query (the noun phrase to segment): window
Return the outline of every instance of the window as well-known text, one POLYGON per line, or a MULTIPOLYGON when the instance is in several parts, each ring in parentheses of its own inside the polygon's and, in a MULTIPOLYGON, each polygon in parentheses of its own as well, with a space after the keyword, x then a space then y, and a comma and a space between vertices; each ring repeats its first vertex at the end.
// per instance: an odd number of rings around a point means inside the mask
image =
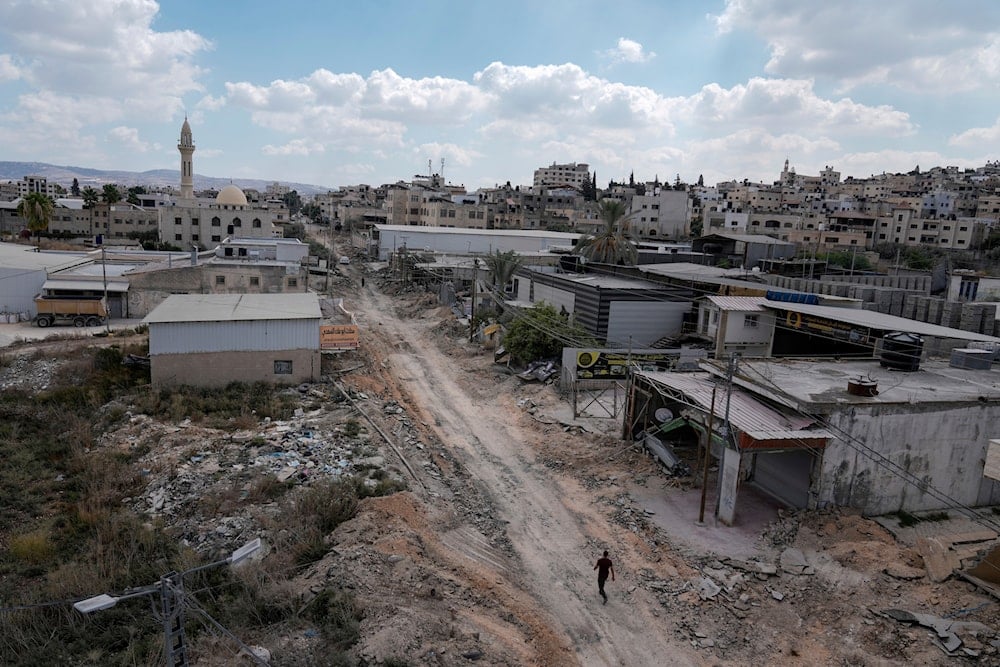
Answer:
POLYGON ((233 219, 232 224, 233 227, 241 227, 242 223, 240 218, 237 217, 233 219))
POLYGON ((200 235, 198 234, 192 234, 191 238, 193 242, 194 241, 198 241, 200 237, 200 235))
POLYGON ((293 373, 293 362, 290 360, 274 360, 274 374, 278 375, 281 374, 287 374, 289 375, 293 373))
POLYGON ((260 278, 255 276, 253 276, 249 278, 249 282, 250 286, 253 286, 258 287, 260 284, 260 278))
POLYGON ((225 276, 223 275, 216 275, 215 278, 215 284, 218 285, 225 285, 225 276))
POLYGON ((457 216, 455 216, 455 211, 456 210, 452 209, 448 211, 448 216, 449 218, 453 218, 457 216))
POLYGON ((191 224, 195 226, 197 226, 201 223, 200 222, 199 218, 192 218, 191 220, 191 224))
POLYGON ((213 235, 212 234, 211 239, 213 242, 220 242, 221 240, 221 236, 219 235, 213 235))
POLYGON ((182 234, 178 234, 175 234, 175 240, 177 241, 181 241, 182 239, 182 234))
POLYGON ((174 222, 175 225, 179 225, 182 224, 182 218, 180 217, 175 217, 174 222))
POLYGON ((287 286, 291 288, 297 287, 297 278, 288 278, 287 282, 287 286))
POLYGON ((759 323, 759 315, 744 315, 744 328, 757 328, 759 323))
POLYGON ((253 229, 254 228, 261 228, 262 224, 260 219, 255 218, 252 222, 253 229))

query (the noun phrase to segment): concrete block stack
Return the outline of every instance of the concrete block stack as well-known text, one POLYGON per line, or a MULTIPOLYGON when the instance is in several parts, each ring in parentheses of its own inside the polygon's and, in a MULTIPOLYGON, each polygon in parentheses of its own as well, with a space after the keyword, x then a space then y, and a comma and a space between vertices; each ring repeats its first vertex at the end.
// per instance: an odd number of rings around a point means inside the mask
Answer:
POLYGON ((902 316, 905 292, 898 289, 892 289, 890 293, 890 314, 897 316, 902 316))
POLYGON ((927 317, 926 322, 932 324, 941 324, 942 314, 942 309, 945 302, 943 300, 936 298, 928 298, 927 303, 927 317))
POLYGON ((960 328, 962 316, 963 304, 959 302, 943 301, 941 312, 941 318, 940 325, 951 328, 960 328))
POLYGON ((886 314, 890 313, 892 302, 892 294, 890 289, 882 288, 876 288, 875 293, 875 311, 886 314))

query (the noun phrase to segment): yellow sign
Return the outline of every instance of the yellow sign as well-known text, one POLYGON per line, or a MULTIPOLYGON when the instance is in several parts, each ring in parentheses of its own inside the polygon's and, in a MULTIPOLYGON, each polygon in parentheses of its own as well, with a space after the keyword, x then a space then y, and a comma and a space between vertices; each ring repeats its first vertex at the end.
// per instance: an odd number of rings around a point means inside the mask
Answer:
POLYGON ((320 325, 320 345, 321 349, 356 349, 359 345, 359 331, 357 325, 352 324, 348 325, 320 325))

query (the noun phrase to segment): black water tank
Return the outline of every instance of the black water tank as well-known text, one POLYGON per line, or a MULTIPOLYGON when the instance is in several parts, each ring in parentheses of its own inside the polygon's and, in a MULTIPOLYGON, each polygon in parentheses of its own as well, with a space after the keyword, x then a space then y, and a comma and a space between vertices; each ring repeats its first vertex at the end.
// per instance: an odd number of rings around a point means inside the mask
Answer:
POLYGON ((880 366, 894 370, 911 372, 918 371, 922 353, 923 341, 919 335, 905 332, 889 332, 883 338, 882 349, 880 359, 880 366))

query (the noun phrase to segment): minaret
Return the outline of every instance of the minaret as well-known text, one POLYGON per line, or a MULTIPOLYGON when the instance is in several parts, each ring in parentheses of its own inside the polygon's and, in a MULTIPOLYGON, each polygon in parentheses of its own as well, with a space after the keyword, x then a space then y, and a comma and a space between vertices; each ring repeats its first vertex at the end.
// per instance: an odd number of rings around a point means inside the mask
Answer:
POLYGON ((184 199, 193 199, 194 195, 193 190, 193 153, 195 150, 191 129, 186 116, 181 129, 180 140, 177 147, 181 155, 181 163, 180 196, 184 199))

